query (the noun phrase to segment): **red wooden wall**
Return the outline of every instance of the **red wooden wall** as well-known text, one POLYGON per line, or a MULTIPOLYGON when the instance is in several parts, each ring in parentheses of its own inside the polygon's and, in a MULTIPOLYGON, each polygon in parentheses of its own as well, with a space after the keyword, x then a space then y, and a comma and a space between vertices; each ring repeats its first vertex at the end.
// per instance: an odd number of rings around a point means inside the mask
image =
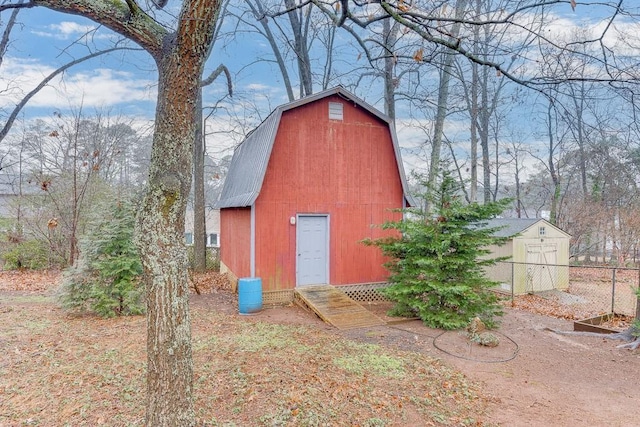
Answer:
POLYGON ((251 208, 226 208, 221 210, 220 215, 220 257, 228 268, 239 278, 250 276, 250 250, 251 208))
POLYGON ((388 125, 365 110, 337 96, 331 96, 284 112, 281 121, 260 194, 255 204, 256 214, 256 276, 263 278, 263 290, 270 290, 294 288, 296 281, 296 226, 290 224, 290 217, 306 213, 329 214, 330 242, 330 283, 335 285, 385 281, 389 273, 381 266, 384 260, 377 248, 367 247, 360 243, 361 239, 381 237, 385 232, 372 226, 400 217, 401 213, 391 213, 390 209, 402 207, 404 197, 388 125), (328 105, 330 101, 344 103, 344 121, 328 120, 328 105))

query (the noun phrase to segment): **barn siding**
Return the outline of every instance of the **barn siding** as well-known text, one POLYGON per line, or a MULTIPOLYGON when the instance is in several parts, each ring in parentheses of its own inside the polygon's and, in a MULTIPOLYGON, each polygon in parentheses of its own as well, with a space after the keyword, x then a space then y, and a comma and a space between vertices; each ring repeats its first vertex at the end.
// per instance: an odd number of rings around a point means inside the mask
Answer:
POLYGON ((296 287, 296 226, 290 224, 290 218, 305 213, 326 214, 330 215, 330 281, 333 285, 385 281, 389 273, 381 266, 384 260, 378 248, 364 246, 359 242, 366 237, 376 238, 388 233, 372 227, 390 219, 398 219, 401 214, 389 212, 402 206, 403 192, 388 125, 364 110, 336 96, 331 96, 283 113, 259 197, 256 201, 256 276, 262 277, 264 291, 296 287), (344 121, 328 120, 328 102, 344 102, 344 121))
POLYGON ((250 276, 251 222, 251 208, 226 208, 221 210, 220 215, 220 255, 226 267, 231 270, 237 278, 246 277, 250 276))

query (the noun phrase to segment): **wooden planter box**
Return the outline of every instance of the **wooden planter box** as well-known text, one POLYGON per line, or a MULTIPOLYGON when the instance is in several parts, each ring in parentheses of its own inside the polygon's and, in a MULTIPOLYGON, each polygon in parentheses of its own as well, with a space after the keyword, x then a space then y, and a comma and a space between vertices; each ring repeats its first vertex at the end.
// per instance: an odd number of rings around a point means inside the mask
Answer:
POLYGON ((574 322, 574 331, 594 332, 599 333, 608 334, 617 333, 621 330, 612 329, 603 325, 610 321, 616 317, 626 317, 614 313, 606 314, 574 322))

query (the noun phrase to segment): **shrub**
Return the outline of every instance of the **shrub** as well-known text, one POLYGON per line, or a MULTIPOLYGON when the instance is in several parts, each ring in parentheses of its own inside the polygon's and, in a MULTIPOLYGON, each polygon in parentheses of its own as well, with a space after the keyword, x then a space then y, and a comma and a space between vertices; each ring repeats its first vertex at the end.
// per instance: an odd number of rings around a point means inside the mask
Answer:
POLYGON ((62 287, 61 302, 65 309, 78 312, 93 312, 104 317, 140 314, 144 312, 143 289, 141 282, 142 267, 136 247, 133 242, 134 219, 135 217, 132 204, 128 202, 118 202, 111 210, 110 214, 102 216, 92 224, 91 231, 80 243, 81 255, 77 265, 67 271, 62 287))
POLYGON ((487 258, 489 245, 505 243, 506 239, 494 237, 496 230, 484 226, 483 221, 495 217, 506 207, 508 200, 483 205, 475 203, 466 204, 456 195, 458 188, 454 179, 445 172, 439 185, 430 195, 423 194, 422 198, 428 201, 431 207, 429 211, 414 208, 405 210, 404 220, 384 224, 383 228, 399 231, 398 236, 366 241, 363 243, 378 246, 390 260, 385 266, 390 272, 391 286, 383 290, 384 294, 396 304, 389 314, 403 316, 418 316, 430 327, 449 329, 463 328, 477 315, 488 327, 495 323, 494 316, 501 314, 497 297, 490 289, 499 284, 486 278, 483 268, 500 260, 487 258))
POLYGON ((48 249, 47 242, 34 239, 30 239, 12 243, 7 243, 6 248, 1 255, 4 262, 4 269, 10 270, 17 269, 43 269, 48 267, 48 249))

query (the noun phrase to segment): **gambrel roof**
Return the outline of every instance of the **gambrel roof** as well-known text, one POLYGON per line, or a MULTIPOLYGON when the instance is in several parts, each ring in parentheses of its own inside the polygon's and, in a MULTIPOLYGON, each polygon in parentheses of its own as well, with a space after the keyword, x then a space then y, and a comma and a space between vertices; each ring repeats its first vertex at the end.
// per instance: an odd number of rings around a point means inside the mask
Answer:
POLYGON ((407 183, 393 122, 389 117, 349 92, 342 87, 338 86, 277 107, 260 125, 247 135, 245 139, 235 150, 220 198, 215 208, 245 207, 253 205, 260 192, 283 112, 305 105, 332 95, 337 95, 366 110, 371 114, 388 124, 403 191, 408 205, 414 205, 413 201, 409 195, 407 183))

